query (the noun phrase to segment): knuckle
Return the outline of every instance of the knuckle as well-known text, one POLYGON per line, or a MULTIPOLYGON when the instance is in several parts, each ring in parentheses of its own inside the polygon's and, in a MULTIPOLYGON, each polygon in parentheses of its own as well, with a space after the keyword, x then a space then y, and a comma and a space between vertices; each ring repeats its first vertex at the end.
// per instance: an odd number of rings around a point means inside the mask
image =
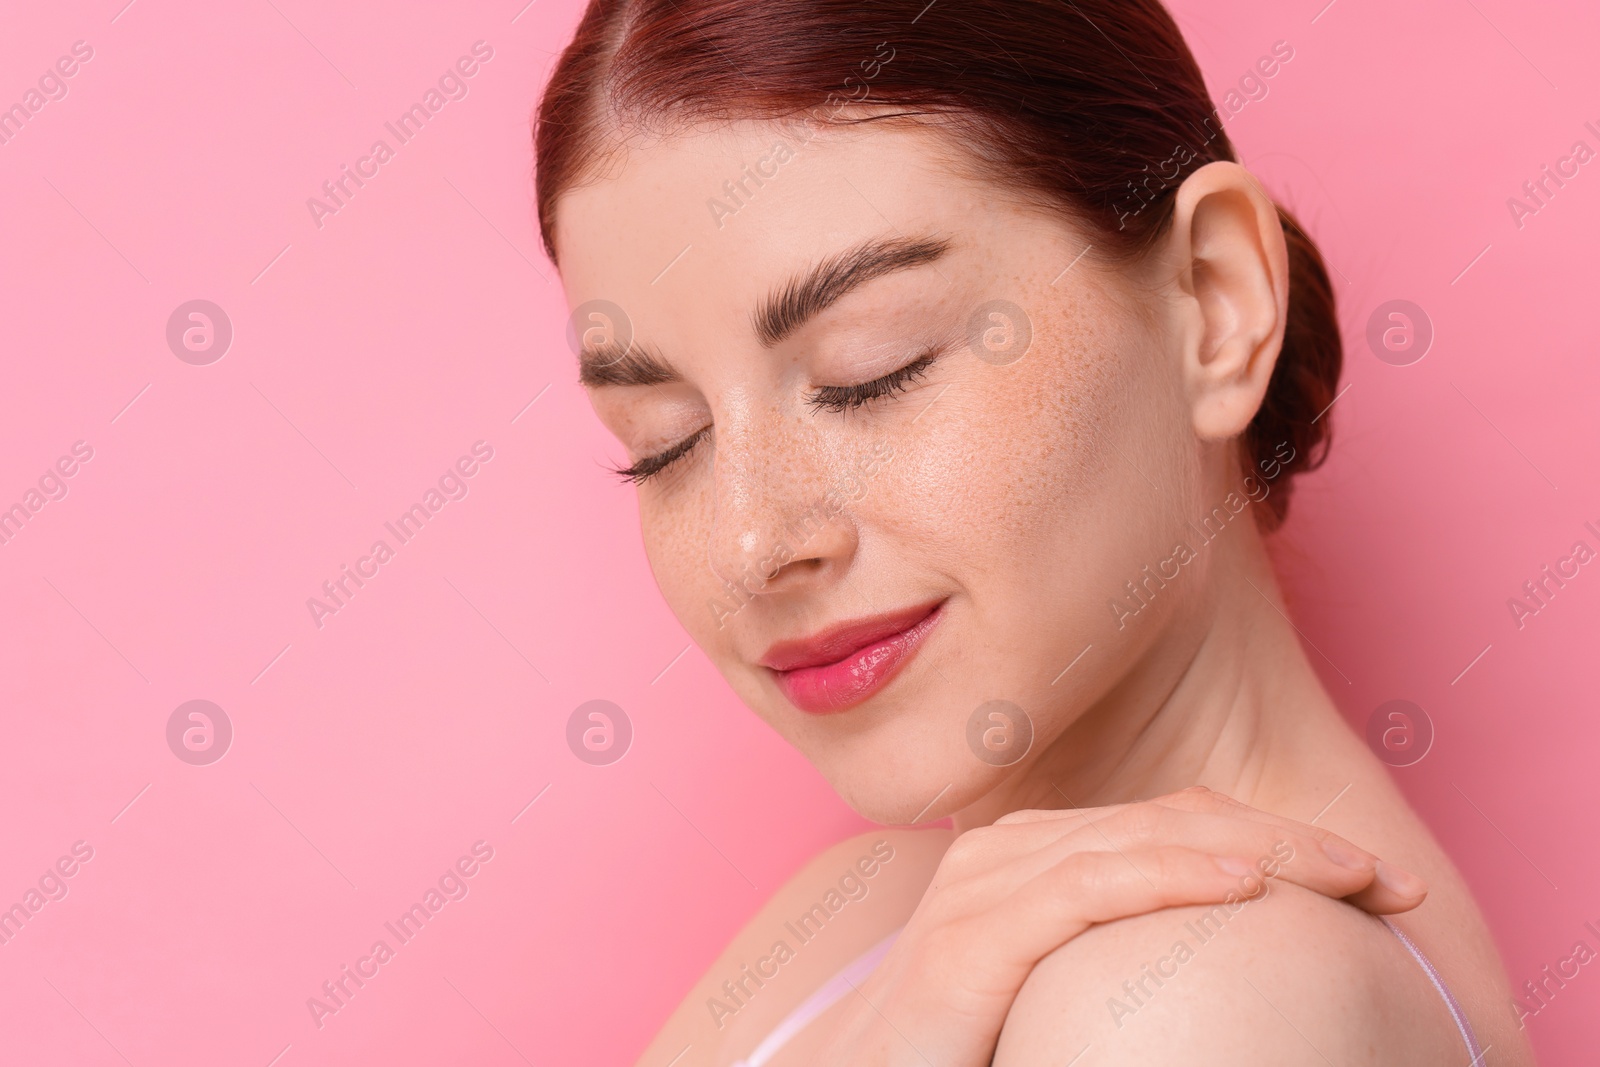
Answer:
POLYGON ((1140 840, 1146 840, 1158 835, 1168 822, 1167 810, 1154 801, 1131 804, 1119 816, 1121 827, 1125 832, 1140 840))
POLYGON ((1280 831, 1273 834, 1273 843, 1268 848, 1275 848, 1279 845, 1286 845, 1289 856, 1279 862, 1286 864, 1303 854, 1320 857, 1324 854, 1321 845, 1330 838, 1313 832, 1280 831))
POLYGON ((1051 817, 1058 813, 1039 809, 1022 809, 1007 813, 996 819, 994 825, 1011 825, 1011 824, 1032 822, 1051 817))
POLYGON ((1113 854, 1094 851, 1075 852, 1060 862, 1055 869, 1057 876, 1080 891, 1091 892, 1103 886, 1107 875, 1106 857, 1113 854))
POLYGON ((1168 848, 1154 851, 1140 865, 1153 883, 1162 889, 1169 890, 1179 887, 1192 878, 1194 873, 1187 852, 1179 849, 1168 848))
POLYGON ((1164 898, 1169 897, 1177 880, 1178 866, 1166 849, 1154 849, 1124 856, 1120 869, 1115 872, 1116 877, 1131 879, 1142 892, 1153 892, 1164 898))
POLYGON ((1208 790, 1208 800, 1221 809, 1229 811, 1258 810, 1226 794, 1212 790, 1208 790))
POLYGON ((1203 785, 1194 785, 1157 799, 1166 802, 1173 806, 1189 810, 1211 811, 1228 810, 1243 806, 1227 795, 1203 785))
POLYGON ((915 945, 916 949, 915 955, 922 959, 938 959, 950 950, 950 926, 944 922, 926 926, 921 930, 915 945))
POLYGON ((1200 785, 1193 785, 1156 798, 1157 802, 1185 808, 1195 808, 1207 804, 1214 795, 1214 791, 1208 787, 1200 785))
POLYGON ((930 930, 938 929, 965 910, 965 893, 945 887, 931 887, 920 903, 916 913, 918 922, 930 930))
POLYGON ((934 926, 924 931, 919 939, 918 955, 924 966, 936 964, 947 968, 951 963, 961 961, 968 949, 970 940, 967 935, 965 925, 958 921, 948 921, 934 926))
POLYGON ((993 835, 989 827, 981 827, 966 831, 956 838, 946 851, 940 865, 941 869, 946 867, 955 872, 965 872, 978 865, 989 852, 989 840, 993 835))

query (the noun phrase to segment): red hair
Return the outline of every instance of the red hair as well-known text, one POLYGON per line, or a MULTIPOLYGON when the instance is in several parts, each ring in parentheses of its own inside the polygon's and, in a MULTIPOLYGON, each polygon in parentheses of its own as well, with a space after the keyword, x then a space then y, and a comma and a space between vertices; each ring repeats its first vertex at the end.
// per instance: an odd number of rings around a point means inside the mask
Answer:
MULTIPOLYGON (((745 0, 592 0, 540 99, 534 133, 538 214, 545 248, 555 262, 554 211, 561 192, 596 177, 625 126, 659 131, 709 120, 814 118, 830 122, 862 121, 852 104, 873 105, 937 124, 950 132, 996 183, 1056 206, 1090 230, 1097 254, 1134 258, 1160 238, 1172 219, 1175 189, 1189 172, 1215 160, 1234 160, 1233 148, 1181 32, 1158 0, 745 0)), ((1240 460, 1248 474, 1281 460, 1287 442, 1299 471, 1318 465, 1326 454, 1329 424, 1321 415, 1334 397, 1343 358, 1332 289, 1319 251, 1291 214, 1278 208, 1291 263, 1288 320, 1281 353, 1262 404, 1244 436, 1240 460)), ((1257 511, 1267 529, 1282 523, 1290 494, 1286 477, 1257 511)))

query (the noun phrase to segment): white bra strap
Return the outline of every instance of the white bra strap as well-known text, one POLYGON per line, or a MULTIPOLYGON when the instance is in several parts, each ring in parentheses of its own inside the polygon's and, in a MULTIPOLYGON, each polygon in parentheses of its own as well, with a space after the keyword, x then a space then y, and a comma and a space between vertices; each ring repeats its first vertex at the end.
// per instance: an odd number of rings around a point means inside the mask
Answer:
POLYGON ((1382 920, 1408 950, 1421 966, 1435 989, 1440 994, 1460 1032, 1466 1046, 1467 1053, 1471 1058, 1469 1067, 1477 1067, 1487 1050, 1481 1049, 1465 1014, 1434 965, 1415 943, 1394 923, 1386 916, 1380 916, 1382 920))
POLYGON ((806 1026, 868 977, 877 966, 900 934, 901 929, 897 929, 888 936, 848 964, 785 1017, 748 1057, 735 1063, 732 1067, 762 1067, 790 1040, 806 1026))
MULTIPOLYGON (((784 1018, 747 1058, 735 1062, 734 1067, 762 1067, 790 1040, 806 1026, 868 977, 881 961, 901 932, 903 928, 896 930, 843 968, 784 1018)), ((1382 920, 1420 965, 1446 1005, 1461 1034, 1473 1067, 1477 1067, 1484 1054, 1464 1013, 1433 964, 1400 928, 1385 916, 1382 920)))

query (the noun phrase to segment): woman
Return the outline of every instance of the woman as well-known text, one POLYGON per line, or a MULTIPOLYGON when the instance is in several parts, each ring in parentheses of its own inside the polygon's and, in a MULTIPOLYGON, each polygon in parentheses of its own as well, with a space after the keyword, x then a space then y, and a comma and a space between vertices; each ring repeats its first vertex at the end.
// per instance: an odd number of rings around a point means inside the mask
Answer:
POLYGON ((1460 877, 1322 688, 1285 612, 1264 543, 1284 517, 1292 479, 1322 458, 1341 359, 1332 294, 1315 246, 1239 164, 1180 33, 1156 0, 912 0, 595 0, 553 74, 537 122, 538 202, 544 241, 575 307, 572 336, 596 412, 627 450, 649 559, 666 601, 737 692, 869 819, 902 826, 950 818, 952 830, 883 830, 829 849, 767 903, 689 995, 639 1062, 650 1065, 1207 1063, 1532 1063, 1492 941, 1460 877))

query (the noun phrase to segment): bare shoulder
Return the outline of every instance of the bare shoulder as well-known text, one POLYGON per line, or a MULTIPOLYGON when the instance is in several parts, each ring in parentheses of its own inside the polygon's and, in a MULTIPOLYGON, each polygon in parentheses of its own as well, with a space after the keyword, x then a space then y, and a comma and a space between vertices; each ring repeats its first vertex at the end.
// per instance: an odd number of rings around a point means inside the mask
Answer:
POLYGON ((1266 894, 1212 907, 1172 908, 1095 927, 1039 962, 1020 992, 1002 1032, 994 1067, 1074 1062, 1077 1067, 1158 1062, 1184 1067, 1266 1062, 1289 1065, 1428 1063, 1452 1062, 1465 1049, 1447 1009, 1418 963, 1381 921, 1349 905, 1285 883, 1271 882, 1266 894))
POLYGON ((841 968, 909 919, 955 834, 946 830, 881 829, 847 838, 820 852, 777 889, 733 938, 689 992, 638 1061, 640 1067, 723 1067, 747 1054, 784 1016, 841 968))

